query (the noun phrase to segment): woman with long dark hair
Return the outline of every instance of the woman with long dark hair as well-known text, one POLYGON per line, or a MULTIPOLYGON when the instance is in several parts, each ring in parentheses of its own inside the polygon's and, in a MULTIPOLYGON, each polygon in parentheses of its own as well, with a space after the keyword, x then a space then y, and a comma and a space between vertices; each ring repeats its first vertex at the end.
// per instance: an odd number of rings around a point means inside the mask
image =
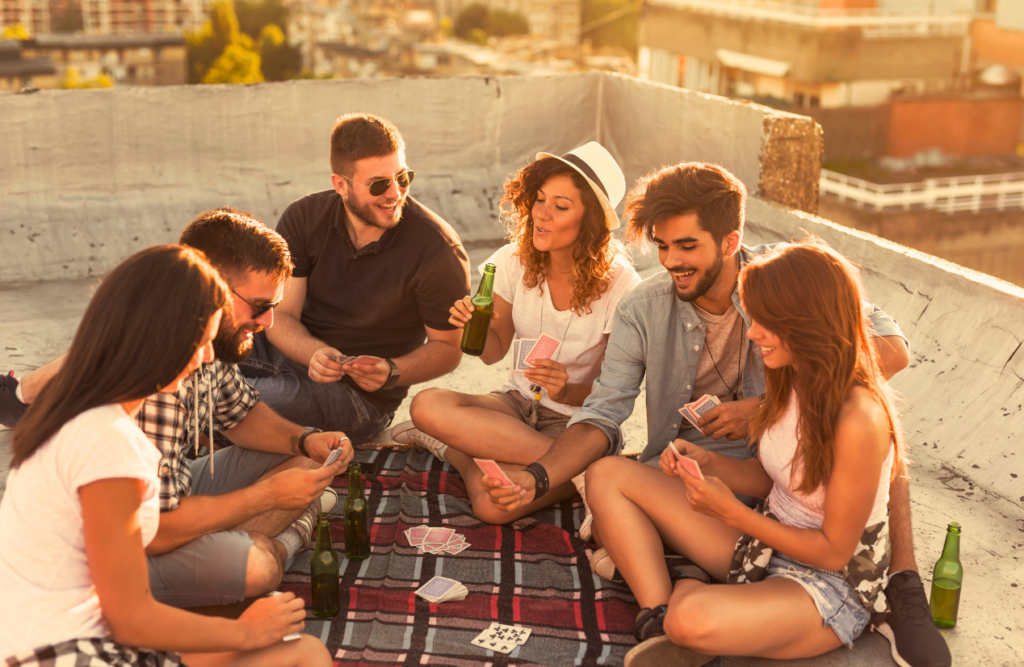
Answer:
MULTIPOLYGON (((483 475, 472 458, 492 459, 508 464, 507 469, 520 469, 537 460, 565 429, 569 420, 581 407, 600 371, 617 303, 640 280, 623 246, 611 233, 620 224, 614 210, 625 191, 625 180, 613 157, 599 144, 592 142, 561 157, 541 153, 506 182, 503 203, 508 242, 484 263, 495 263, 494 312, 481 360, 488 365, 503 360, 516 339, 537 339, 543 334, 562 342, 551 357, 538 359, 524 372, 513 368, 501 390, 482 395, 427 388, 412 400, 411 421, 394 427, 392 434, 397 442, 415 442, 451 464, 462 474, 477 517, 492 523, 505 523, 576 493, 573 484, 566 484, 512 513, 497 510, 482 485, 483 475)), ((468 296, 453 305, 449 322, 461 329, 472 316, 472 302, 468 296)))
POLYGON ((887 611, 884 587, 889 555, 887 498, 890 480, 898 472, 903 441, 898 417, 867 332, 862 288, 855 267, 823 243, 809 240, 751 260, 740 276, 740 300, 751 320, 748 336, 764 358, 767 391, 751 427, 750 442, 758 442, 758 457, 741 461, 715 454, 679 439, 661 455, 660 471, 625 459, 605 458, 588 468, 588 478, 595 528, 613 563, 642 606, 634 627, 639 643, 626 657, 626 665, 702 665, 718 654, 790 659, 816 656, 843 645, 851 647, 873 615, 887 611), (734 493, 767 499, 757 510, 745 506, 734 493), (664 544, 683 556, 666 563, 664 544), (693 461, 701 477, 690 471, 693 461))
POLYGON ((228 287, 199 251, 182 246, 156 246, 136 253, 113 270, 100 285, 87 308, 63 366, 28 409, 13 434, 13 460, 0 510, 0 587, 6 598, 0 608, 0 654, 9 666, 75 664, 161 667, 182 664, 192 667, 240 665, 331 665, 323 643, 307 635, 292 643, 280 640, 303 627, 303 601, 288 593, 256 601, 238 620, 204 617, 155 602, 150 592, 144 547, 155 537, 159 519, 159 453, 133 419, 147 397, 157 392, 173 393, 198 366, 213 359, 212 342, 229 301, 228 287))

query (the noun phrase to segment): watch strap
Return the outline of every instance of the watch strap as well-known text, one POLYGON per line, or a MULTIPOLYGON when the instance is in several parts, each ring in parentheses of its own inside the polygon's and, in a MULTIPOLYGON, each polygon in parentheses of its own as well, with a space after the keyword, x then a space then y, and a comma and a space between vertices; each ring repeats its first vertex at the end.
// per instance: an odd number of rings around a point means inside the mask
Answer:
POLYGON ((302 455, 307 458, 311 458, 305 447, 305 439, 312 433, 322 433, 324 430, 314 427, 307 427, 303 434, 298 437, 298 448, 302 455))
POLYGON ((388 390, 394 388, 399 380, 401 373, 396 363, 390 358, 383 359, 389 364, 391 370, 390 371, 389 378, 381 388, 381 390, 388 390))

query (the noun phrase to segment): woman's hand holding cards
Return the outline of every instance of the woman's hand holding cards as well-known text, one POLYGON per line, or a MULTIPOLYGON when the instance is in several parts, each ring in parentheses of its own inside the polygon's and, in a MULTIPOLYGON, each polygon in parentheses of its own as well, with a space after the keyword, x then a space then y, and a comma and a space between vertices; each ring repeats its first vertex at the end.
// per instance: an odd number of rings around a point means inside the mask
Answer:
POLYGON ((296 597, 294 593, 288 592, 258 599, 249 606, 238 619, 245 633, 244 645, 238 648, 245 651, 263 648, 279 641, 287 635, 301 631, 305 624, 305 604, 302 598, 296 597))
POLYGON ((681 471, 679 475, 686 488, 686 497, 691 507, 696 511, 720 520, 728 525, 734 525, 735 518, 738 512, 747 511, 747 507, 740 502, 726 484, 717 477, 707 476, 701 479, 681 471))
POLYGON ((533 368, 524 372, 524 376, 530 381, 547 389, 549 398, 558 403, 565 403, 568 385, 568 376, 565 365, 552 359, 539 359, 531 362, 533 368))

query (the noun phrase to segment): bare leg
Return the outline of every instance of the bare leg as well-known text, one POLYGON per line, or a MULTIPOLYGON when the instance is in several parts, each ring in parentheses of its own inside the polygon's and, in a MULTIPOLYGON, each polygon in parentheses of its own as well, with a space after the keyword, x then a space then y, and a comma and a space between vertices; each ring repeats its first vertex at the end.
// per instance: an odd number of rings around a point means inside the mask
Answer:
POLYGON ((735 655, 765 657, 775 659, 792 659, 817 656, 839 647, 841 643, 833 631, 822 626, 822 618, 807 592, 795 581, 779 578, 773 578, 760 582, 742 585, 708 585, 692 580, 680 581, 672 594, 663 628, 672 642, 707 655, 735 655))
POLYGON ((283 577, 284 566, 286 558, 286 548, 279 542, 259 533, 250 533, 250 537, 255 541, 249 551, 246 567, 246 578, 245 597, 250 598, 262 595, 277 589, 283 577))
POLYGON ((889 574, 908 570, 918 572, 914 551, 910 503, 909 480, 906 476, 898 476, 891 482, 889 490, 890 532, 892 555, 889 574))
MULTIPOLYGON (((446 459, 461 474, 471 501, 474 515, 483 521, 493 524, 506 524, 553 504, 572 497, 576 492, 575 486, 570 482, 551 489, 542 497, 511 511, 504 511, 495 507, 482 483, 483 474, 471 457, 450 447, 446 453, 446 459)), ((502 463, 504 470, 521 470, 526 467, 522 465, 502 463)))
MULTIPOLYGON (((246 520, 233 529, 259 533, 271 536, 276 536, 293 523, 306 508, 294 510, 270 510, 246 520)), ((281 472, 295 468, 312 469, 318 468, 322 464, 304 457, 293 457, 269 471, 260 478, 257 483, 281 472)))
POLYGON ((330 655, 324 644, 314 637, 304 634, 300 639, 288 642, 280 641, 266 648, 253 651, 198 654, 182 654, 182 662, 188 667, 329 667, 333 664, 330 655))
POLYGON ((20 379, 20 386, 23 399, 25 403, 31 404, 36 398, 42 389, 56 374, 64 364, 67 352, 37 369, 27 374, 20 379))
POLYGON ((690 558, 718 581, 726 578, 739 532, 716 519, 694 512, 686 499, 684 486, 681 481, 647 465, 616 457, 605 457, 588 467, 586 477, 588 498, 603 545, 642 607, 649 608, 668 603, 672 588, 664 561, 664 543, 690 558))
POLYGON ((493 459, 505 462, 527 465, 537 460, 549 449, 553 439, 539 433, 526 423, 506 404, 494 396, 466 394, 443 389, 433 388, 423 390, 413 400, 410 411, 415 426, 449 446, 472 457, 493 459))

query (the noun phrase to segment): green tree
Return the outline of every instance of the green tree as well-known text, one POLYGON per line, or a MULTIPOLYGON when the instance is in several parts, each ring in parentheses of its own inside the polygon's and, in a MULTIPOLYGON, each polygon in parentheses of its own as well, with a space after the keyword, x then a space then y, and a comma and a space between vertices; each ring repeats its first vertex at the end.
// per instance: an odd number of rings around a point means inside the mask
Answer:
POLYGON ((527 19, 519 13, 500 9, 494 9, 487 14, 484 25, 484 30, 490 35, 501 37, 505 36, 529 34, 529 25, 527 19))
POLYGON ((261 67, 264 77, 268 81, 282 81, 296 78, 300 75, 302 68, 302 56, 299 49, 286 43, 283 31, 275 24, 271 23, 264 26, 261 30, 259 41, 259 52, 261 60, 261 67))
POLYGON ((582 23, 584 27, 615 12, 617 16, 606 23, 600 24, 582 34, 580 39, 590 39, 595 48, 622 48, 635 55, 638 48, 638 15, 639 3, 635 0, 582 0, 582 23))
POLYGON ((205 74, 201 82, 207 84, 237 84, 258 83, 264 80, 262 72, 260 55, 238 42, 228 45, 205 74))
POLYGON ((487 7, 479 3, 475 3, 470 5, 461 11, 456 19, 454 31, 456 36, 465 40, 469 40, 472 32, 476 29, 486 32, 484 29, 488 13, 487 7))
POLYGON ((244 33, 256 40, 261 34, 267 25, 275 25, 283 32, 287 29, 290 14, 288 8, 284 6, 282 0, 236 0, 235 6, 239 28, 244 33))
POLYGON ((54 22, 54 32, 74 32, 82 30, 84 26, 83 17, 81 7, 77 0, 70 0, 64 7, 54 22))
POLYGON ((32 37, 26 27, 19 23, 15 23, 4 27, 0 31, 0 39, 5 40, 27 40, 32 37))

